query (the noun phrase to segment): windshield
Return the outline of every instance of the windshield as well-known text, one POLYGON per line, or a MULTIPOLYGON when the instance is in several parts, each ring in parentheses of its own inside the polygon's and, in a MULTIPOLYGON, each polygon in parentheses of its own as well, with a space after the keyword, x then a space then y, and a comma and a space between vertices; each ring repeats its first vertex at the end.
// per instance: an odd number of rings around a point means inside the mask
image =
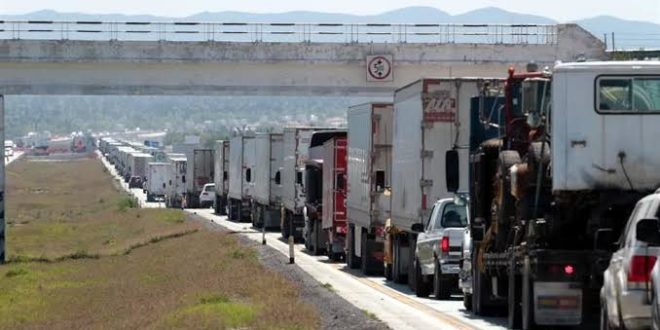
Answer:
POLYGON ((461 228, 467 226, 468 221, 467 216, 467 210, 466 206, 460 206, 455 204, 453 202, 445 204, 445 205, 441 213, 438 213, 435 220, 435 228, 461 228))
POLYGON ((212 191, 215 189, 215 185, 214 184, 212 185, 206 185, 204 190, 207 192, 212 191))

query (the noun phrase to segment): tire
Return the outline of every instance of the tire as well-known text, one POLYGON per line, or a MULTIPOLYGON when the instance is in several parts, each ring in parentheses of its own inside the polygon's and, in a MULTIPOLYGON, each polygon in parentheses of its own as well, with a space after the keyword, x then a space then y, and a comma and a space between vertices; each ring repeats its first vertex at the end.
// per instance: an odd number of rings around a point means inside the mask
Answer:
POLYGON ((407 283, 407 276, 401 272, 400 239, 398 235, 394 237, 393 252, 393 268, 392 275, 394 283, 402 284, 407 283))
POLYGON ((288 240, 290 232, 290 217, 288 213, 289 212, 284 212, 284 217, 282 220, 282 225, 280 229, 281 231, 281 235, 283 239, 288 240))
POLYGON ((368 244, 368 236, 366 231, 362 231, 361 238, 361 255, 360 259, 361 261, 360 266, 362 274, 367 275, 372 275, 373 272, 371 267, 371 258, 372 252, 370 248, 370 244, 368 244))
POLYGON ((213 207, 214 205, 214 213, 220 215, 221 213, 222 204, 221 206, 220 196, 219 198, 217 194, 215 196, 215 201, 213 207))
MULTIPOLYGON (((311 248, 311 252, 314 256, 318 256, 323 254, 323 250, 325 250, 319 245, 321 244, 320 239, 320 235, 319 230, 320 232, 319 224, 317 220, 311 220, 310 222, 311 228, 310 228, 311 248)), ((304 241, 307 242, 307 239, 304 241)))
POLYGON ((393 279, 393 268, 391 262, 390 264, 386 264, 384 267, 384 274, 383 274, 387 281, 392 281, 393 279))
POLYGON ((605 303, 601 303, 600 312, 600 316, 599 329, 602 330, 612 330, 612 327, 610 327, 608 314, 607 311, 607 307, 605 303))
POLYGON ((348 232, 348 245, 346 258, 347 264, 350 269, 356 269, 360 267, 361 262, 360 258, 355 256, 355 228, 353 225, 349 225, 348 232))
POLYGON ((463 296, 463 304, 464 308, 468 311, 471 311, 472 309, 472 294, 466 293, 464 293, 463 296))
MULTIPOLYGON (((659 303, 656 295, 654 294, 653 294, 651 306, 652 310, 651 309, 652 319, 652 330, 660 330, 660 313, 658 313, 658 303, 659 303)), ((655 292, 655 289, 651 289, 654 290, 651 292, 655 292)))
POLYGON ((522 284, 522 304, 521 308, 522 314, 522 330, 531 330, 536 328, 534 321, 533 294, 533 287, 531 278, 530 273, 531 271, 529 263, 529 259, 530 258, 526 257, 524 263, 523 269, 522 284))
POLYGON ((508 327, 511 329, 520 329, 522 325, 522 314, 520 302, 521 300, 521 296, 520 277, 516 274, 515 263, 515 258, 512 257, 509 264, 508 271, 508 302, 507 300, 508 306, 507 310, 508 314, 508 327))
POLYGON ((414 263, 415 267, 415 282, 416 286, 415 293, 417 297, 421 297, 425 298, 429 296, 431 292, 431 288, 429 284, 424 281, 424 277, 421 272, 421 267, 417 259, 414 263))
POLYGON ((450 298, 451 294, 451 289, 442 274, 441 268, 438 261, 436 259, 434 262, 433 291, 433 294, 436 300, 446 300, 450 298))

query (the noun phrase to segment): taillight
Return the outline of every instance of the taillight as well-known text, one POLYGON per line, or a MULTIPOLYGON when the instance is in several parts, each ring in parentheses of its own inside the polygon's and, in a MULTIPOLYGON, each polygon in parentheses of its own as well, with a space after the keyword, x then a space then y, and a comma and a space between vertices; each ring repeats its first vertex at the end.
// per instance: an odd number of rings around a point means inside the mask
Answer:
POLYGON ((569 276, 574 274, 575 270, 574 266, 569 264, 568 264, 564 266, 564 273, 569 276))
POLYGON ((442 238, 440 246, 441 248, 441 252, 444 254, 449 252, 450 248, 449 241, 449 237, 446 236, 442 238))
POLYGON ((643 256, 637 255, 632 257, 628 274, 628 282, 646 282, 650 280, 650 274, 657 259, 657 256, 643 256))

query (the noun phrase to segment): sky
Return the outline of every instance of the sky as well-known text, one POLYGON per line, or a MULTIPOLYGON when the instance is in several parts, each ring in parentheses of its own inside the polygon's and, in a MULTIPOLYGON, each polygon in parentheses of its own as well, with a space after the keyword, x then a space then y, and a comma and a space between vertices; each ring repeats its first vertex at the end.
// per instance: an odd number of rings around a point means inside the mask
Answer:
POLYGON ((39 10, 48 9, 66 12, 141 14, 150 14, 162 16, 181 17, 204 11, 239 11, 269 13, 299 10, 356 14, 376 14, 391 10, 409 6, 431 6, 453 14, 457 14, 484 7, 498 7, 509 11, 546 16, 559 21, 568 21, 602 15, 610 15, 625 19, 647 21, 660 23, 660 0, 555 0, 551 1, 531 0, 358 0, 217 0, 102 0, 0 0, 0 14, 21 14, 39 10))

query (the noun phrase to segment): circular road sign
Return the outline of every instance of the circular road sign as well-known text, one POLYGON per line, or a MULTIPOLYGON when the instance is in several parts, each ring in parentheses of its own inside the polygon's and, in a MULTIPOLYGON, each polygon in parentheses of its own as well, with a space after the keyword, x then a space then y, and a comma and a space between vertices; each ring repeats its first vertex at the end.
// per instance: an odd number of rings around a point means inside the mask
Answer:
POLYGON ((391 75, 392 67, 389 59, 383 56, 375 56, 369 61, 368 66, 368 74, 374 79, 378 80, 382 80, 387 79, 391 75))

